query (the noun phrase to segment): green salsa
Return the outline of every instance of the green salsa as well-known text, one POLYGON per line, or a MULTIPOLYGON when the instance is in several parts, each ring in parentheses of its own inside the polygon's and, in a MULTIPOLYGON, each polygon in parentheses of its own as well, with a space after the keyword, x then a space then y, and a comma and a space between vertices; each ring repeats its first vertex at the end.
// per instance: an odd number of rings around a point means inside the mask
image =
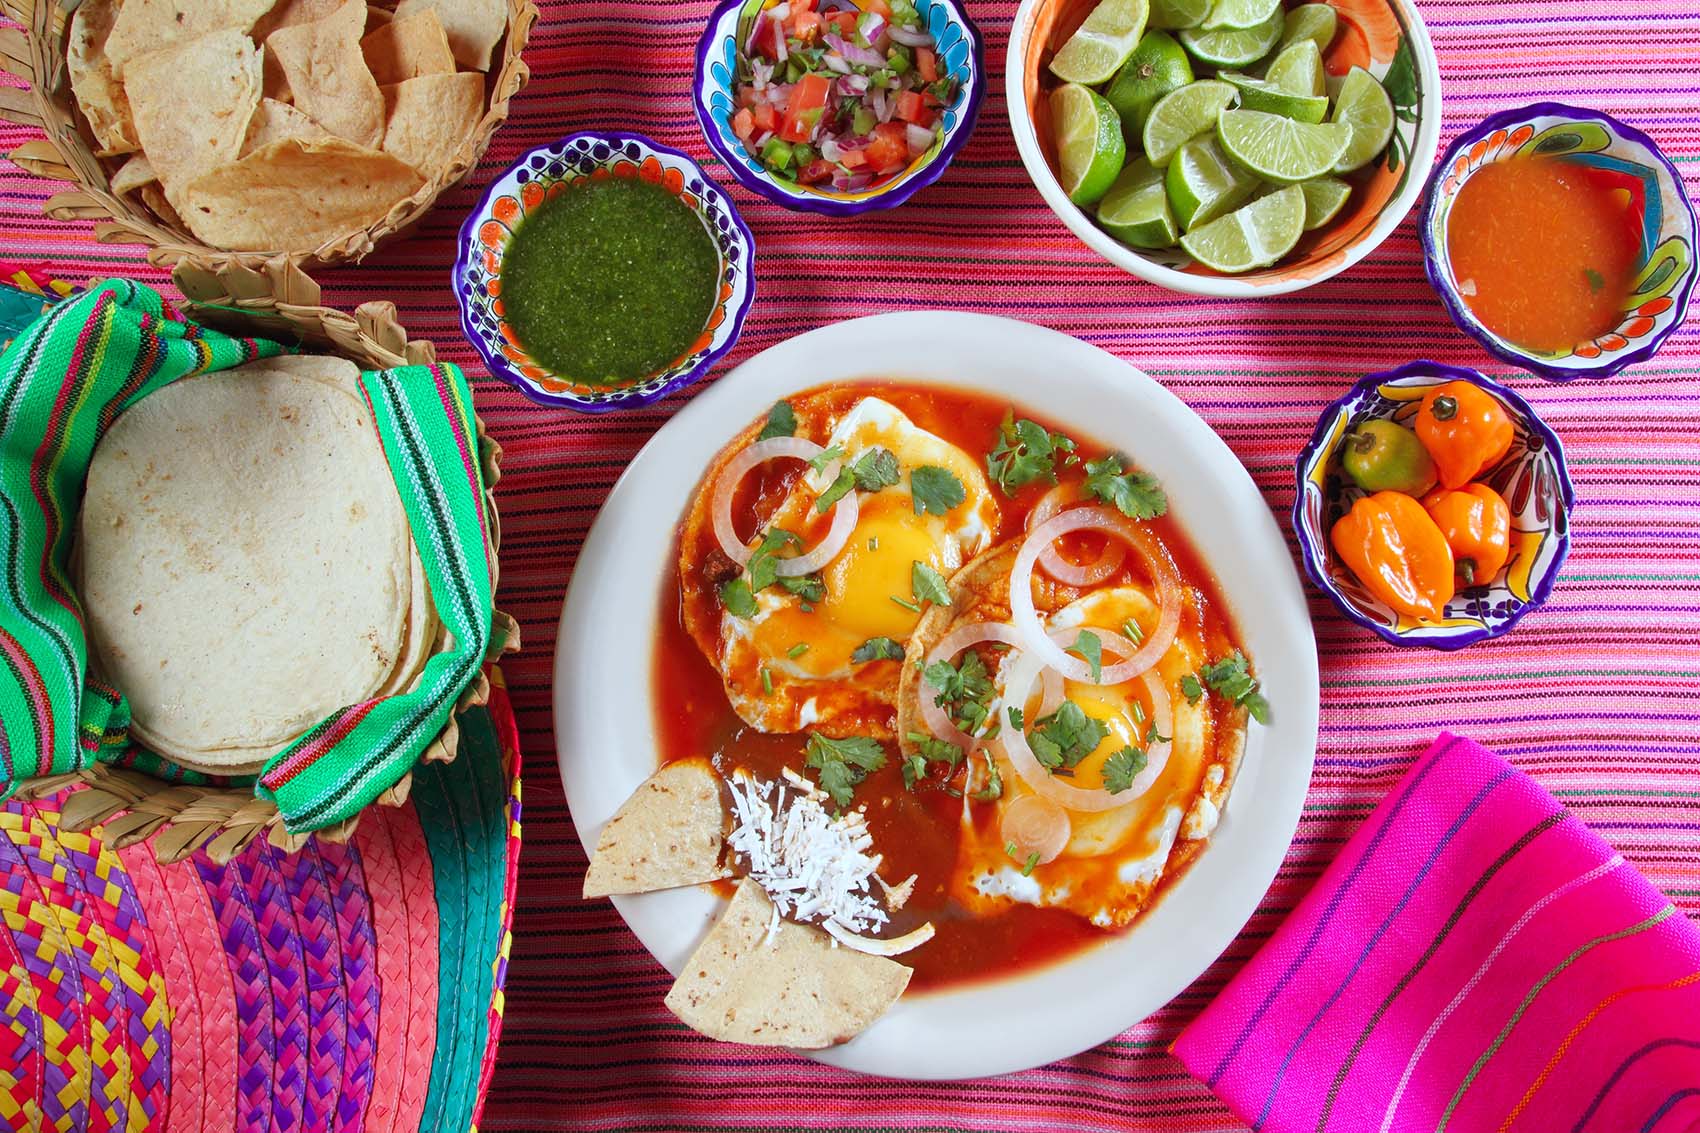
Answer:
POLYGON ((601 385, 628 383, 662 369, 681 357, 700 336, 719 296, 720 253, 697 214, 664 187, 634 178, 610 177, 571 185, 527 214, 513 235, 504 254, 501 278, 505 319, 532 360, 565 379, 601 385))

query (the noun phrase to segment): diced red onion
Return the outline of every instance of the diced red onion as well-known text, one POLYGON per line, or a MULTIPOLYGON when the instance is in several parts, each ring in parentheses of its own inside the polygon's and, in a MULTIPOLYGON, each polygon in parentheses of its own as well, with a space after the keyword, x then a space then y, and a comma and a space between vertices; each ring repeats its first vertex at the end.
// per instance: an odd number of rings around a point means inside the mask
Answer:
POLYGON ((848 75, 852 72, 849 63, 835 52, 830 52, 822 56, 822 63, 825 68, 839 75, 848 75))
POLYGON ((821 158, 827 161, 836 162, 841 158, 843 150, 833 138, 822 138, 819 148, 821 158))
POLYGON ((753 59, 756 55, 756 44, 758 35, 763 25, 765 14, 759 14, 751 21, 751 28, 744 45, 745 55, 753 59))
POLYGON ((774 135, 772 131, 764 131, 753 139, 751 143, 758 151, 762 148, 772 139, 774 135))
POLYGON ((768 10, 770 15, 777 21, 782 21, 788 18, 790 14, 790 5, 788 1, 782 2, 768 10))
POLYGON ((1067 511, 1038 526, 1024 540, 1011 571, 1010 588, 1012 621, 1022 633, 1024 649, 1034 652, 1068 678, 1083 683, 1108 685, 1121 684, 1154 665, 1165 654, 1173 642, 1179 626, 1182 599, 1179 581, 1161 546, 1153 538, 1121 514, 1102 507, 1084 507, 1067 511), (1143 644, 1125 661, 1103 669, 1096 681, 1087 663, 1066 653, 1045 633, 1033 603, 1031 575, 1040 553, 1062 536, 1078 530, 1096 530, 1123 540, 1143 559, 1156 587, 1160 612, 1158 625, 1146 634, 1143 644))
POLYGON ((845 192, 858 192, 867 187, 873 180, 872 175, 865 173, 857 173, 853 174, 841 168, 835 171, 832 180, 832 186, 836 191, 845 192))
POLYGON ((887 30, 887 22, 884 17, 876 13, 867 13, 859 27, 859 32, 864 39, 871 44, 875 44, 882 33, 887 30))
POLYGON ((916 156, 924 152, 932 146, 936 138, 935 133, 930 128, 922 127, 909 122, 906 126, 906 140, 911 157, 916 156))
MULTIPOLYGON (((748 472, 767 461, 784 458, 809 461, 824 451, 821 446, 805 439, 793 437, 774 437, 751 445, 728 462, 716 485, 711 503, 714 532, 723 552, 740 566, 747 565, 753 550, 738 538, 731 515, 732 500, 738 486, 748 472)), ((776 572, 780 577, 795 577, 809 574, 830 562, 847 543, 860 516, 856 491, 851 491, 841 498, 834 507, 831 525, 825 537, 806 554, 778 560, 776 572)), ((821 474, 828 480, 835 479, 841 461, 833 461, 821 474)))
POLYGON ((934 43, 933 37, 925 31, 903 27, 894 23, 890 27, 888 31, 890 38, 897 43, 912 48, 931 48, 934 43))
POLYGON ((759 91, 767 87, 771 81, 773 73, 773 66, 765 61, 755 60, 751 63, 754 88, 759 91))
MULTIPOLYGON (((1053 544, 1042 551, 1038 562, 1040 567, 1053 578, 1066 585, 1081 587, 1094 585, 1112 576, 1125 562, 1126 546, 1113 538, 1107 539, 1103 550, 1093 562, 1077 565, 1065 560, 1053 544)), ((1072 502, 1082 502, 1086 499, 1077 483, 1058 484, 1043 496, 1027 518, 1027 529, 1031 530, 1047 521, 1072 502)))
POLYGON ((788 38, 779 18, 775 17, 774 22, 775 26, 774 35, 776 41, 777 63, 782 64, 787 62, 789 54, 787 39, 788 38))
POLYGON ((869 76, 851 73, 843 75, 836 80, 839 95, 845 97, 860 97, 867 94, 870 86, 869 76))
POLYGON ((829 33, 824 38, 828 45, 850 63, 879 68, 885 67, 888 60, 877 52, 851 43, 835 33, 829 33))

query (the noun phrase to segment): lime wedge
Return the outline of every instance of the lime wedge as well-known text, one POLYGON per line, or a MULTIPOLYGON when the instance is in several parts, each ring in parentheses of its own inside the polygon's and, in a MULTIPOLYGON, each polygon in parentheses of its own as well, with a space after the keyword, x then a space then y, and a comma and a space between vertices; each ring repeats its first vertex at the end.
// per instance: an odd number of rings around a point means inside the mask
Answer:
POLYGON ((1264 81, 1274 87, 1304 96, 1324 96, 1326 92, 1326 78, 1320 52, 1313 40, 1304 39, 1280 50, 1264 73, 1264 81))
POLYGON ((1176 30, 1198 26, 1204 21, 1213 5, 1213 0, 1150 0, 1149 26, 1163 29, 1176 30))
POLYGON ((1146 33, 1133 53, 1104 92, 1105 97, 1118 112, 1125 136, 1131 145, 1139 145, 1145 122, 1153 105, 1163 96, 1192 82, 1194 77, 1187 55, 1173 37, 1163 31, 1155 30, 1146 33))
POLYGON ((1310 124, 1255 110, 1224 110, 1219 117, 1217 134, 1226 152, 1232 159, 1265 180, 1291 185, 1332 171, 1351 141, 1352 130, 1341 122, 1310 124))
POLYGON ((1126 159, 1126 147, 1117 113, 1104 98, 1083 86, 1071 83, 1058 88, 1052 93, 1050 106, 1058 149, 1062 185, 1070 200, 1079 205, 1091 204, 1103 196, 1113 184, 1126 159))
POLYGON ((1278 10, 1267 22, 1248 29, 1223 28, 1214 30, 1188 29, 1181 32, 1180 41, 1195 60, 1212 66, 1238 68, 1247 67, 1261 60, 1273 47, 1278 40, 1283 27, 1282 15, 1278 10))
POLYGON ((1283 48, 1305 39, 1313 41, 1320 50, 1325 50, 1331 45, 1337 29, 1338 19, 1334 7, 1325 3, 1307 3, 1288 10, 1285 15, 1284 28, 1279 46, 1283 48))
POLYGON ((1166 166, 1180 146, 1194 137, 1211 129, 1220 114, 1235 98, 1235 88, 1228 83, 1212 80, 1202 80, 1177 89, 1159 99, 1150 110, 1142 132, 1143 148, 1148 159, 1158 168, 1166 166))
POLYGON ((1188 231, 1211 221, 1245 202, 1259 186, 1258 179, 1236 166, 1226 155, 1213 137, 1203 136, 1184 144, 1169 164, 1166 175, 1166 187, 1169 201, 1182 228, 1188 231))
POLYGON ((1110 236, 1133 247, 1154 249, 1172 246, 1180 235, 1163 183, 1162 174, 1141 156, 1129 162, 1098 206, 1097 217, 1100 224, 1110 236))
POLYGON ((1298 186, 1288 186, 1198 228, 1181 238, 1181 246, 1200 263, 1221 272, 1234 274, 1273 264, 1293 248, 1302 233, 1305 214, 1304 194, 1298 186))
POLYGON ((1322 177, 1302 182, 1300 186, 1304 196, 1306 212, 1304 230, 1311 231, 1319 228, 1330 222, 1344 206, 1351 193, 1351 184, 1334 177, 1322 177))
POLYGON ((1281 0, 1216 0, 1202 26, 1206 31, 1223 28, 1244 29, 1260 26, 1282 10, 1281 0))
POLYGON ((1052 73, 1065 81, 1092 85, 1109 80, 1127 60, 1135 49, 1145 29, 1148 13, 1148 0, 1101 0, 1081 26, 1054 56, 1049 65, 1052 73))
POLYGON ((1221 72, 1218 77, 1239 89, 1240 104, 1243 108, 1276 114, 1306 123, 1320 123, 1327 117, 1329 107, 1326 95, 1307 95, 1293 93, 1272 83, 1234 72, 1221 72))
POLYGON ((1394 128, 1394 112, 1390 97, 1380 82, 1361 67, 1353 67, 1342 82, 1335 104, 1332 121, 1350 126, 1350 143, 1332 168, 1337 173, 1348 173, 1361 168, 1375 160, 1389 144, 1394 128))

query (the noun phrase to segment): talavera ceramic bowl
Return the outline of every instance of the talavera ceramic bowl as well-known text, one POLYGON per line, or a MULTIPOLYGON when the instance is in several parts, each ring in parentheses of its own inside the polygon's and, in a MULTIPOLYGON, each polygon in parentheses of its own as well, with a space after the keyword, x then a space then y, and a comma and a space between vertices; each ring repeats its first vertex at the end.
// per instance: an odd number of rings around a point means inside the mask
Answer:
POLYGON ((1651 356, 1684 319, 1695 280, 1696 219, 1679 174, 1648 136, 1597 111, 1553 103, 1541 103, 1493 115, 1455 139, 1439 166, 1419 223, 1428 276, 1456 324, 1499 358, 1549 380, 1566 381, 1581 377, 1606 377, 1651 356), (1553 157, 1585 166, 1622 187, 1640 221, 1639 269, 1618 326, 1606 334, 1551 354, 1529 350, 1497 336, 1474 316, 1462 299, 1446 253, 1449 217, 1460 190, 1476 171, 1489 164, 1530 155, 1553 157))
POLYGON ((635 134, 620 132, 584 132, 529 150, 490 184, 461 227, 452 281, 463 333, 491 373, 541 404, 597 413, 649 404, 699 379, 734 344, 754 297, 754 240, 728 195, 684 154, 635 134), (527 213, 571 183, 601 177, 636 177, 665 187, 699 215, 720 253, 721 269, 718 298, 703 332, 681 357, 665 368, 628 384, 610 385, 586 382, 547 370, 530 358, 505 320, 501 298, 501 273, 504 250, 527 213))
POLYGON ((1023 0, 1015 15, 1006 56, 1005 88, 1012 128, 1023 165, 1048 205, 1072 232, 1105 259, 1137 277, 1175 291, 1221 298, 1269 296, 1300 290, 1339 274, 1369 255, 1389 237, 1420 199, 1437 151, 1441 113, 1440 77, 1435 52, 1414 0, 1325 0, 1337 11, 1338 31, 1324 58, 1331 94, 1352 66, 1362 66, 1384 84, 1392 98, 1396 115, 1394 136, 1380 162, 1351 176, 1354 192, 1339 216, 1318 231, 1306 233, 1293 251, 1274 266, 1237 275, 1226 275, 1196 263, 1178 247, 1159 251, 1139 250, 1115 240, 1069 199, 1058 181, 1046 86, 1041 83, 1050 59, 1095 7, 1097 0, 1023 0))
POLYGON ((973 131, 985 85, 982 44, 978 30, 957 0, 914 0, 915 7, 933 38, 942 70, 957 79, 958 89, 954 103, 940 110, 940 139, 899 175, 860 191, 837 191, 829 185, 806 186, 772 173, 747 151, 730 124, 735 111, 736 57, 758 13, 772 6, 772 0, 722 0, 711 16, 697 47, 693 105, 709 146, 743 186, 771 201, 794 210, 843 217, 899 206, 924 187, 938 180, 973 131))
POLYGON ((1292 519, 1306 573, 1346 617, 1396 645, 1455 650, 1475 642, 1501 636, 1548 597, 1569 549, 1569 515, 1575 500, 1559 439, 1520 395, 1472 370, 1422 360, 1364 378, 1325 412, 1297 460, 1298 487, 1292 519), (1439 622, 1421 622, 1396 613, 1363 587, 1333 552, 1328 535, 1333 525, 1364 494, 1342 471, 1339 452, 1346 433, 1368 419, 1390 419, 1409 426, 1427 389, 1456 380, 1470 380, 1497 399, 1513 423, 1516 435, 1508 453, 1496 468, 1480 479, 1505 497, 1511 512, 1511 555, 1505 567, 1488 585, 1459 591, 1439 622))

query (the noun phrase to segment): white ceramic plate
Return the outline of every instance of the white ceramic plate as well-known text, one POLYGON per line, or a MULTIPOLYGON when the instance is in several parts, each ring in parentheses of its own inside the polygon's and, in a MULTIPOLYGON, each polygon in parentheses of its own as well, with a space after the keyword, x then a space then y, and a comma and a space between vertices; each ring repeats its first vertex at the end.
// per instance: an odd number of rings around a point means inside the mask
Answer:
MULTIPOLYGON (((726 441, 780 398, 817 385, 883 378, 971 389, 1037 409, 1079 435, 1126 451, 1164 483, 1173 512, 1217 577, 1274 709, 1271 726, 1252 726, 1242 769, 1210 848, 1136 927, 1056 965, 1001 980, 903 998, 867 1032, 849 1043, 814 1056, 836 1066, 893 1077, 924 1079, 979 1077, 1033 1067, 1086 1050, 1142 1020, 1192 983, 1229 946, 1268 889, 1296 829, 1313 764, 1319 699, 1315 641, 1297 573, 1272 512, 1233 453, 1201 419, 1157 383, 1106 352, 1054 331, 1015 321, 963 313, 885 314, 820 328, 766 350, 707 388, 654 436, 619 480, 586 539, 563 610, 555 664, 555 730, 564 785, 581 839, 589 848, 615 810, 657 766, 652 674, 662 591, 671 568, 676 527, 709 462, 726 441)), ((656 958, 676 974, 717 915, 720 901, 704 888, 613 899, 618 910, 656 958)))

